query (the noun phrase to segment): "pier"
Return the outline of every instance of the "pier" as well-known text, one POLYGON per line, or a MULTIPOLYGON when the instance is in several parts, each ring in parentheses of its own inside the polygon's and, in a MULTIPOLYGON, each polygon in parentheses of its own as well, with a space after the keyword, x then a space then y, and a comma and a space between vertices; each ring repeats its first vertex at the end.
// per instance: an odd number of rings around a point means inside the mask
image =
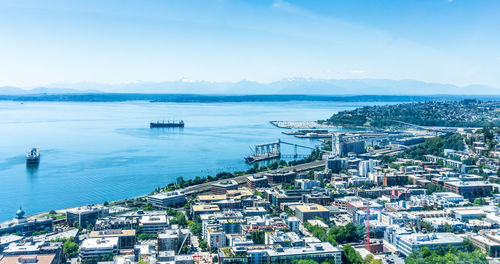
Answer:
MULTIPOLYGON (((299 157, 307 157, 307 155, 302 155, 298 154, 297 149, 302 148, 313 150, 317 149, 316 148, 298 144, 286 142, 279 139, 275 142, 260 144, 255 145, 253 151, 252 149, 253 154, 249 156, 245 157, 245 161, 250 164, 261 161, 275 159, 282 157, 298 158, 299 157), (281 152, 281 144, 289 145, 294 147, 294 154, 287 154, 283 155, 281 152)), ((326 153, 331 153, 327 151, 319 150, 326 153)))

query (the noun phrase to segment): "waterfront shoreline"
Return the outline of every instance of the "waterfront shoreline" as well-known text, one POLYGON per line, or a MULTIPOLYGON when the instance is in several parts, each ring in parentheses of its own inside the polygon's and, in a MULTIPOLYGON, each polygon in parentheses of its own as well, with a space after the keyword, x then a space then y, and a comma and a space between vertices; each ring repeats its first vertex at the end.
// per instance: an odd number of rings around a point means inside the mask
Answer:
MULTIPOLYGON (((311 168, 306 167, 310 164, 315 169, 318 167, 324 167, 324 160, 317 160, 316 161, 295 165, 283 167, 275 170, 269 170, 265 172, 270 172, 280 170, 288 171, 291 170, 295 170, 298 168, 300 169, 296 171, 301 171, 300 168, 306 166, 305 170, 311 170, 311 168), (319 162, 322 165, 318 165, 319 162)), ((66 211, 72 209, 90 205, 99 205, 104 206, 104 202, 100 203, 90 204, 85 204, 77 206, 60 209, 52 209, 48 211, 43 212, 27 216, 35 218, 40 217, 46 215, 50 215, 50 211, 54 211, 57 213, 66 213, 66 211)), ((113 201, 104 201, 110 203, 108 204, 126 203, 127 200, 142 199, 146 198, 150 195, 154 194, 155 192, 151 193, 129 198, 122 199, 113 201)), ((211 181, 194 185, 188 186, 181 189, 185 190, 189 188, 199 188, 203 186, 210 185, 225 180, 223 179, 219 179, 211 181)), ((236 176, 231 177, 231 179, 236 179, 245 178, 254 175, 261 174, 264 172, 259 172, 257 173, 246 173, 242 175, 236 176)), ((195 194, 200 193, 204 193, 210 190, 202 190, 204 191, 194 192, 195 194)), ((194 194, 189 192, 188 197, 194 194)), ((236 173, 235 171, 231 173, 236 173)))

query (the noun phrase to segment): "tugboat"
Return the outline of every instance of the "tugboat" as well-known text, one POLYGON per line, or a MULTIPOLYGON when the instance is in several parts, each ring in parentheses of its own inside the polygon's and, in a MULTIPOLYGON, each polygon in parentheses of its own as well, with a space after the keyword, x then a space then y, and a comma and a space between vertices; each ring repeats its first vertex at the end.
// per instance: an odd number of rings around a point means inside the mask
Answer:
POLYGON ((39 164, 40 158, 40 152, 38 148, 33 148, 29 150, 26 155, 26 163, 29 164, 39 164))
POLYGON ((150 122, 150 128, 156 128, 173 127, 184 127, 184 121, 182 120, 178 121, 168 121, 166 122, 164 121, 150 122))

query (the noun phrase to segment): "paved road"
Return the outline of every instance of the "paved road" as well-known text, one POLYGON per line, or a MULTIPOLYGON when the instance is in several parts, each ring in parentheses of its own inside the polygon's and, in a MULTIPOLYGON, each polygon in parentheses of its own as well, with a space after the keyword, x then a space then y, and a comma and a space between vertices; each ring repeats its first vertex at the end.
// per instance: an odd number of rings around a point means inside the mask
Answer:
MULTIPOLYGON (((277 169, 283 171, 290 171, 295 170, 298 172, 306 171, 309 170, 324 166, 326 161, 316 161, 308 163, 277 169)), ((212 185, 213 184, 221 181, 215 181, 187 187, 184 189, 185 195, 193 195, 195 194, 209 191, 212 185)), ((235 177, 231 178, 237 182, 241 185, 246 183, 246 179, 248 176, 261 174, 263 173, 257 173, 255 174, 249 174, 235 177)), ((272 171, 277 171, 276 169, 272 171)))

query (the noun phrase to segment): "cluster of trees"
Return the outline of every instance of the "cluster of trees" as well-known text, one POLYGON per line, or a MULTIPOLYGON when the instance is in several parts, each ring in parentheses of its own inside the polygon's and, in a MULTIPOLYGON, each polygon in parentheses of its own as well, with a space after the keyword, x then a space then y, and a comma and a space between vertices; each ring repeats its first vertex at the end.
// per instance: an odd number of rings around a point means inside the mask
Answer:
POLYGON ((32 234, 32 236, 35 236, 45 234, 51 232, 51 230, 49 229, 42 229, 44 230, 34 231, 32 234))
MULTIPOLYGON (((429 223, 425 221, 422 221, 421 224, 422 229, 426 229, 425 230, 427 233, 436 232, 437 230, 429 223)), ((442 230, 439 230, 439 232, 453 232, 456 230, 450 224, 446 223, 445 223, 442 228, 442 230)))
POLYGON ((265 243, 265 231, 254 231, 252 232, 251 233, 251 238, 254 244, 260 245, 265 243))
POLYGON ((139 233, 141 234, 137 234, 137 240, 153 240, 157 238, 157 235, 156 234, 148 233, 139 233))
POLYGON ((261 192, 257 190, 254 190, 254 195, 259 196, 263 198, 265 197, 264 193, 261 192))
POLYGON ((178 187, 182 188, 190 186, 195 185, 201 184, 207 182, 215 181, 219 180, 232 178, 234 175, 228 172, 219 172, 221 173, 217 173, 215 177, 208 175, 207 177, 203 177, 197 176, 193 179, 184 180, 182 176, 177 178, 177 183, 178 187))
POLYGON ((488 149, 490 151, 494 150, 497 143, 493 132, 492 124, 491 123, 489 127, 484 127, 481 132, 482 133, 483 133, 485 140, 486 145, 487 143, 488 149))
POLYGON ((208 249, 208 242, 204 240, 199 240, 199 248, 203 250, 204 251, 208 249))
POLYGON ((284 182, 283 184, 282 182, 282 189, 285 190, 291 190, 300 189, 300 187, 295 185, 292 181, 292 183, 288 183, 284 182))
POLYGON ((190 231, 195 235, 199 237, 201 236, 202 232, 202 225, 201 223, 197 223, 193 222, 190 227, 190 231))
POLYGON ((292 166, 307 163, 312 162, 314 161, 322 158, 322 152, 318 149, 316 149, 312 151, 312 152, 308 157, 298 160, 293 160, 288 162, 288 166, 292 166))
POLYGON ((356 225, 352 223, 348 223, 347 225, 343 226, 332 226, 327 232, 326 228, 318 226, 314 226, 308 223, 303 224, 311 234, 316 237, 322 241, 330 242, 332 245, 336 245, 344 243, 348 243, 357 242, 363 239, 364 235, 364 227, 356 225))
POLYGON ((349 244, 347 244, 342 247, 343 251, 342 256, 342 263, 347 264, 382 264, 382 261, 380 260, 375 259, 371 254, 367 255, 365 259, 363 259, 361 255, 349 244))
POLYGON ((483 198, 475 198, 473 202, 475 206, 481 206, 486 205, 486 200, 483 198))
POLYGON ((167 212, 167 216, 173 216, 173 218, 169 220, 171 224, 176 224, 180 226, 186 226, 188 223, 185 214, 174 209, 170 208, 168 208, 167 212))
POLYGON ((443 156, 444 149, 451 149, 460 151, 465 149, 464 137, 457 133, 447 133, 447 134, 440 136, 435 137, 425 140, 425 142, 417 146, 411 148, 405 151, 401 154, 407 158, 418 159, 423 160, 425 155, 443 156))
POLYGON ((157 234, 153 233, 146 233, 142 232, 141 228, 139 227, 137 230, 136 234, 137 240, 153 240, 157 238, 157 234))
POLYGON ((405 260, 405 264, 425 264, 429 263, 446 264, 471 263, 480 264, 484 264, 488 263, 486 256, 483 252, 475 247, 468 239, 467 239, 463 241, 462 247, 454 247, 450 246, 446 247, 439 247, 433 250, 426 247, 422 247, 419 251, 416 251, 409 255, 405 260))
POLYGON ((79 250, 79 246, 77 242, 76 244, 74 237, 69 237, 71 238, 61 238, 53 240, 53 242, 63 242, 63 248, 64 256, 66 260, 77 256, 79 250))
POLYGON ((431 183, 429 183, 425 185, 427 195, 428 194, 432 194, 436 192, 442 192, 446 191, 444 187, 443 186, 431 183))
POLYGON ((154 210, 154 208, 152 204, 148 202, 149 203, 147 203, 142 206, 141 207, 142 210, 145 211, 150 211, 154 210))

